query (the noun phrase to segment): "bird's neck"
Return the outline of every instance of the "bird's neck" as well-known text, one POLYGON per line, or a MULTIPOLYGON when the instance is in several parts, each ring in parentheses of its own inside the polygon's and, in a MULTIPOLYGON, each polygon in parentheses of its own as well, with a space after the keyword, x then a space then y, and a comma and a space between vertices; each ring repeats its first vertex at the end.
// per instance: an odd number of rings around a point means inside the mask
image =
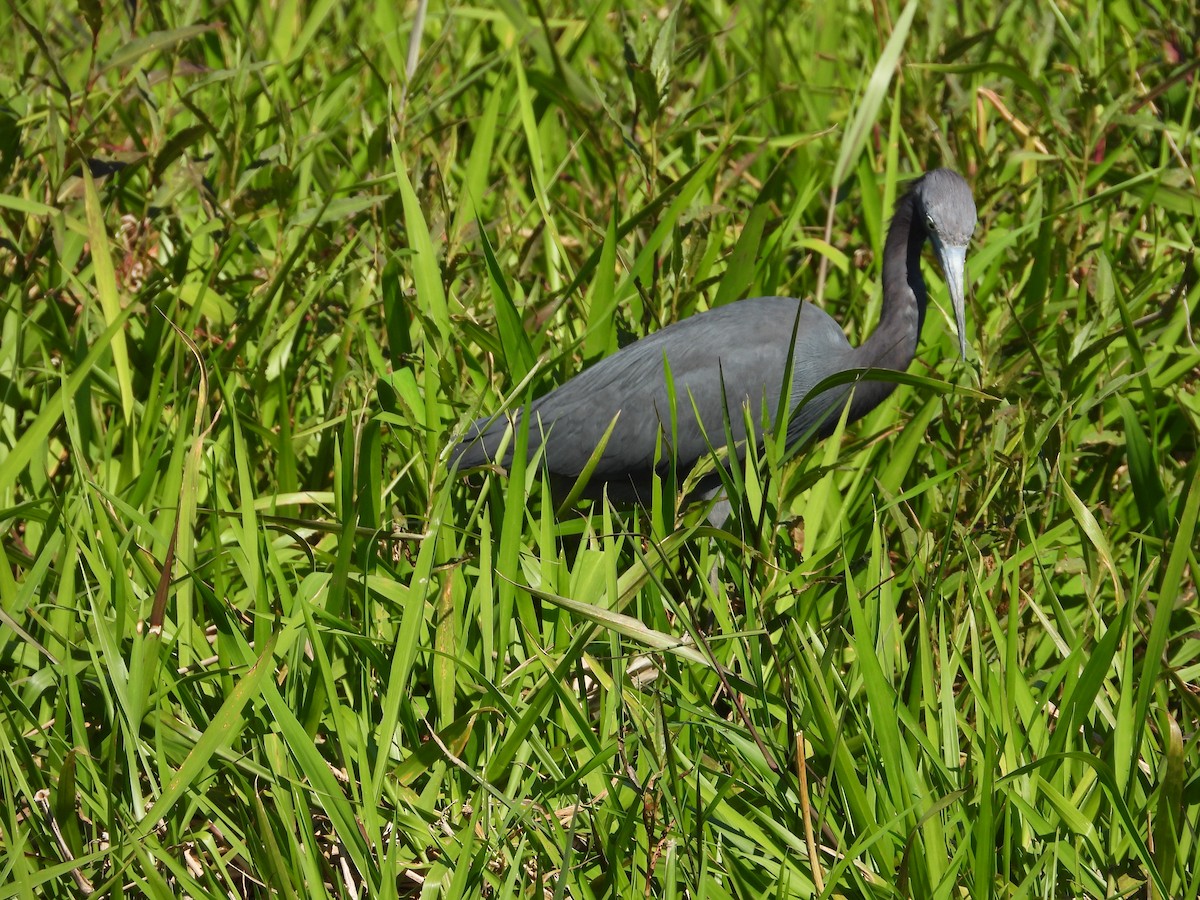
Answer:
MULTIPOLYGON (((896 207, 886 240, 883 263, 883 301, 880 320, 875 330, 855 352, 857 366, 905 371, 914 357, 925 312, 927 295, 920 264, 923 245, 927 236, 924 221, 916 213, 917 200, 911 192, 902 197, 896 207)), ((851 408, 851 419, 857 418, 876 406, 893 391, 895 384, 878 381, 866 381, 857 386, 851 408)))

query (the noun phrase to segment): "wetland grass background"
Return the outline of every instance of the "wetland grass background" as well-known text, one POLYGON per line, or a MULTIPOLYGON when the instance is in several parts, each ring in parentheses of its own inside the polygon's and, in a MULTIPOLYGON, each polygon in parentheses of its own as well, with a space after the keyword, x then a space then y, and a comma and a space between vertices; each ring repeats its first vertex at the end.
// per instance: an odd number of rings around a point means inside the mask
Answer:
POLYGON ((0 897, 150 896, 697 897, 1196 897, 1200 890, 1200 630, 1196 608, 1199 137, 1197 9, 1191 2, 827 3, 405 3, 89 3, 12 2, 0 10, 0 844, 0 897), (651 511, 555 514, 535 467, 470 487, 448 475, 446 448, 471 418, 544 391, 634 337, 716 304, 768 293, 818 297, 857 343, 879 315, 879 252, 892 204, 913 172, 952 165, 973 183, 982 219, 968 260, 970 359, 959 360, 944 287, 927 260, 932 302, 909 384, 847 433, 787 462, 772 445, 739 478, 739 507, 725 532, 675 508, 669 482, 651 511))

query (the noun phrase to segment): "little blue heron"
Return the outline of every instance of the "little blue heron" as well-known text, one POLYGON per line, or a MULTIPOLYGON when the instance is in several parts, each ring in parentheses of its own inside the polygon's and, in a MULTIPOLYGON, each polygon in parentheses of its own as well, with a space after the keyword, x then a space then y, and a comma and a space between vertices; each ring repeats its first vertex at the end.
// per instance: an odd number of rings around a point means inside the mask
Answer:
MULTIPOLYGON (((655 464, 656 443, 661 440, 661 459, 672 453, 681 478, 715 446, 723 446, 726 411, 739 458, 745 453, 744 405, 748 403, 757 438, 762 438, 763 405, 774 423, 790 350, 792 373, 787 441, 789 447, 808 436, 825 437, 833 430, 850 396, 849 420, 856 420, 880 404, 896 387, 892 382, 872 380, 836 387, 802 402, 818 383, 835 373, 868 367, 904 371, 913 360, 928 301, 919 261, 926 239, 932 244, 947 283, 955 315, 961 354, 966 355, 963 279, 966 249, 976 224, 976 208, 968 183, 955 171, 936 168, 914 182, 896 206, 884 248, 882 314, 877 328, 858 348, 852 347, 835 320, 813 304, 784 296, 747 299, 691 316, 624 347, 530 404, 529 456, 544 445, 544 463, 556 483, 570 485, 581 473, 612 423, 613 429, 583 495, 623 502, 646 500, 655 464), (664 359, 676 394, 674 428, 664 359)), ((452 455, 459 469, 494 463, 511 465, 512 447, 496 458, 510 422, 503 417, 476 420, 452 455)))

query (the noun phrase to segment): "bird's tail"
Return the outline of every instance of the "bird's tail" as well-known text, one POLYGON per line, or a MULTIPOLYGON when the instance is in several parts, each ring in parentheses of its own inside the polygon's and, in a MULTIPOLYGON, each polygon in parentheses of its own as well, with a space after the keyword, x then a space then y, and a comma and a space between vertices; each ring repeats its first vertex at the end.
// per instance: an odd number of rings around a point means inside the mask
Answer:
POLYGON ((502 458, 497 458, 500 446, 509 426, 508 420, 504 417, 485 417, 476 420, 469 426, 466 434, 455 448, 451 456, 451 463, 460 471, 479 466, 494 463, 506 466, 511 465, 512 451, 511 440, 502 458))

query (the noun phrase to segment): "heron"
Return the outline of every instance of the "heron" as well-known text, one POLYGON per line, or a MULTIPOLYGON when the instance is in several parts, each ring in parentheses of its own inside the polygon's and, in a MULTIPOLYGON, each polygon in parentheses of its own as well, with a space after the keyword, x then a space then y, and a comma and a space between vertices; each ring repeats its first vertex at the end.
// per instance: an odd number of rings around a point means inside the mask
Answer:
MULTIPOLYGON (((966 357, 964 278, 966 251, 978 219, 970 185, 955 171, 939 167, 914 180, 895 208, 886 238, 882 266, 883 300, 878 326, 858 347, 852 346, 834 318, 808 301, 776 296, 745 299, 693 315, 627 345, 529 404, 528 456, 543 449, 543 462, 556 485, 573 485, 603 441, 603 449, 581 496, 646 504, 656 468, 673 458, 681 479, 717 446, 725 445, 727 418, 733 443, 729 451, 744 459, 748 418, 757 443, 776 419, 790 356, 791 368, 786 444, 790 451, 803 442, 828 437, 849 405, 847 421, 857 420, 882 403, 897 386, 888 380, 866 380, 838 386, 809 397, 821 381, 840 372, 863 369, 906 370, 914 358, 926 311, 927 293, 920 266, 924 243, 931 243, 948 288, 956 322, 961 356, 966 357)), ((487 464, 511 465, 513 449, 504 434, 521 419, 521 411, 513 419, 490 417, 475 420, 451 456, 459 471, 487 464)))

